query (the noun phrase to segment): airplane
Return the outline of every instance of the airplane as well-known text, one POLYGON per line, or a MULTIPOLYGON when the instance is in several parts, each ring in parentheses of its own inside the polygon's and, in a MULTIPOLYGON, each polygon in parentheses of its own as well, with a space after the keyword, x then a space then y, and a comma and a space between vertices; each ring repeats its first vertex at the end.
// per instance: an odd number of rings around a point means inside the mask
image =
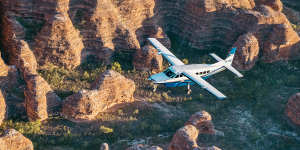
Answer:
MULTIPOLYGON (((227 69, 229 70, 239 77, 243 77, 244 76, 231 65, 237 48, 232 48, 229 54, 225 60, 224 60, 212 52, 210 55, 219 62, 212 64, 190 64, 186 65, 179 59, 173 54, 155 38, 148 38, 151 44, 158 50, 158 54, 162 55, 170 64, 171 66, 164 71, 150 76, 148 80, 152 81, 156 85, 163 84, 167 87, 172 87, 187 86, 188 90, 187 95, 191 93, 190 85, 197 84, 211 93, 221 100, 227 97, 206 81, 205 80, 211 76, 227 69)), ((153 90, 155 93, 157 85, 155 86, 153 90)))

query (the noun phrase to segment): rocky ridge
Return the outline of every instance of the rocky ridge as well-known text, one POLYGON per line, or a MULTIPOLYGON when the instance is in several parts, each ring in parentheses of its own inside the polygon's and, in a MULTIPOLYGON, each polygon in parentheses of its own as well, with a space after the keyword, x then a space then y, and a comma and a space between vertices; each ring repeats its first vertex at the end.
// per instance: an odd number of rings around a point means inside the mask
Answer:
POLYGON ((113 106, 118 104, 127 103, 133 102, 134 100, 133 94, 135 90, 135 85, 133 81, 124 77, 120 74, 111 70, 105 72, 93 83, 92 90, 82 90, 66 98, 63 103, 62 112, 63 116, 68 119, 75 122, 89 120, 94 120, 98 113, 104 112, 113 106))
POLYGON ((34 150, 32 142, 27 138, 22 135, 22 134, 17 131, 13 129, 7 129, 9 130, 5 130, 3 134, 0 137, 0 149, 3 150, 34 150))
MULTIPOLYGON (((152 48, 146 41, 146 37, 153 37, 167 39, 166 32, 171 33, 179 37, 180 41, 179 45, 185 44, 198 49, 203 49, 215 47, 221 49, 227 48, 233 45, 239 47, 239 57, 234 60, 235 66, 242 70, 249 70, 255 63, 258 52, 261 55, 263 60, 267 62, 272 62, 284 59, 294 59, 299 58, 299 37, 292 27, 286 16, 282 13, 283 6, 280 0, 249 0, 237 1, 227 0, 223 1, 215 0, 206 1, 196 0, 191 0, 187 1, 179 0, 170 2, 161 0, 155 1, 122 1, 118 2, 107 0, 103 1, 95 0, 87 0, 83 1, 73 0, 61 0, 41 1, 37 3, 33 0, 22 1, 16 0, 2 2, 5 13, 3 19, 3 27, 7 32, 3 33, 4 38, 2 41, 6 53, 9 53, 10 64, 14 64, 16 56, 14 45, 11 41, 15 38, 20 39, 24 39, 28 33, 29 27, 20 23, 19 17, 28 21, 44 22, 42 28, 30 43, 40 65, 47 63, 51 63, 69 68, 76 67, 90 55, 94 55, 108 63, 111 61, 111 56, 118 52, 129 53, 133 53, 132 57, 133 63, 137 69, 160 69, 160 58, 149 53, 152 48), (247 35, 252 35, 251 40, 247 39, 247 35), (248 49, 251 43, 253 48, 248 49)), ((164 43, 168 47, 168 42, 164 43)))

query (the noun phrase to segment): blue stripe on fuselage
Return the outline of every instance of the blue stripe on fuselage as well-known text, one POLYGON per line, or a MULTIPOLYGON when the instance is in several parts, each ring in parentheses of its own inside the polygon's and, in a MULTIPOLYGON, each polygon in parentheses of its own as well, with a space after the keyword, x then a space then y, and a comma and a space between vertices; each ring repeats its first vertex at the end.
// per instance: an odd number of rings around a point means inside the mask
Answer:
MULTIPOLYGON (((186 80, 181 82, 176 82, 162 83, 167 87, 174 87, 187 86, 189 82, 190 85, 196 84, 192 81, 190 80, 186 80)), ((219 72, 220 71, 226 70, 225 69, 225 67, 221 67, 217 69, 204 76, 200 77, 205 80, 207 79, 212 75, 219 72)))
MULTIPOLYGON (((192 81, 190 80, 186 80, 182 82, 176 82, 162 83, 167 87, 176 87, 187 86, 189 83, 191 85, 196 84, 192 81)), ((205 80, 209 78, 211 76, 207 75, 202 77, 201 78, 205 80)))

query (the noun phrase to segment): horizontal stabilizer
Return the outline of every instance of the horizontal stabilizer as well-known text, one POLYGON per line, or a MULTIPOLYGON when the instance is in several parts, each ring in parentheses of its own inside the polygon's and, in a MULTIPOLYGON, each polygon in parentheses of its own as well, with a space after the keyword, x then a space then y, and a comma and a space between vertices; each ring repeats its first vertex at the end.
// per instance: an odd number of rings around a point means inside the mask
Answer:
POLYGON ((244 76, 238 71, 230 65, 229 64, 225 64, 224 67, 225 67, 229 70, 235 74, 239 77, 240 77, 240 78, 244 76))
POLYGON ((214 53, 210 53, 210 55, 218 61, 223 61, 223 59, 218 56, 214 53))

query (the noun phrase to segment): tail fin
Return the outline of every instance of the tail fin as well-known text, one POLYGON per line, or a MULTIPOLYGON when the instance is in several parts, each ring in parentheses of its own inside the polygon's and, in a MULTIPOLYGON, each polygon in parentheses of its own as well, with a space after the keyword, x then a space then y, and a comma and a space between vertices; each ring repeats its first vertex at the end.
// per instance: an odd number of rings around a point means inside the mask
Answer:
POLYGON ((235 47, 233 48, 232 48, 229 54, 225 60, 226 63, 232 64, 233 59, 236 51, 238 49, 235 47))
POLYGON ((222 62, 222 66, 223 66, 235 74, 239 77, 243 77, 243 75, 241 73, 231 66, 235 53, 237 48, 232 48, 232 49, 229 54, 227 58, 224 60, 217 56, 217 55, 213 53, 209 54, 217 60, 217 61, 222 62))

